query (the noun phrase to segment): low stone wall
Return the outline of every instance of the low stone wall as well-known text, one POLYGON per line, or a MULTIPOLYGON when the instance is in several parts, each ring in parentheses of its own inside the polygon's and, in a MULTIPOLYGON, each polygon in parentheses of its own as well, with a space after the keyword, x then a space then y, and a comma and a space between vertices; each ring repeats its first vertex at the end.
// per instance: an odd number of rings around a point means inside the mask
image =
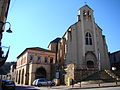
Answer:
POLYGON ((93 74, 97 72, 97 70, 93 69, 76 69, 76 68, 75 64, 69 64, 65 70, 66 71, 65 78, 65 83, 67 86, 68 82, 68 78, 72 78, 75 82, 76 83, 81 81, 85 79, 93 74))

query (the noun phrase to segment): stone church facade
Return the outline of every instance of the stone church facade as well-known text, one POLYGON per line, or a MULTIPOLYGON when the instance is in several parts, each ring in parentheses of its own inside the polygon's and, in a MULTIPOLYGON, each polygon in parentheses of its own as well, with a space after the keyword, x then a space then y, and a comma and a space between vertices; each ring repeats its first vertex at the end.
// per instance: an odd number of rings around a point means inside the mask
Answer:
POLYGON ((95 72, 92 72, 96 70, 101 70, 110 69, 110 64, 108 56, 107 43, 106 45, 105 37, 106 36, 102 35, 102 30, 95 22, 94 16, 93 14, 93 10, 87 5, 86 5, 84 6, 78 10, 78 18, 77 22, 69 27, 61 39, 58 43, 57 50, 57 62, 59 65, 60 72, 63 71, 65 71, 65 74, 63 74, 65 79, 65 82, 67 82, 68 77, 72 78, 78 81, 79 79, 80 81, 81 71, 84 71, 83 77, 85 78, 89 75, 95 72), (93 71, 88 71, 90 70, 92 70, 93 71), (86 69, 87 71, 85 71, 86 69))

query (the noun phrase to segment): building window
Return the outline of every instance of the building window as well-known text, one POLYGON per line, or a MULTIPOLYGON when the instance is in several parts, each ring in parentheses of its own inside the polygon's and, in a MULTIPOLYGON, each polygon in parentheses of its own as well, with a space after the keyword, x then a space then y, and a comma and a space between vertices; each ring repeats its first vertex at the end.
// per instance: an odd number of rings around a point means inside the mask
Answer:
POLYGON ((49 62, 48 61, 48 57, 45 57, 45 63, 49 62))
POLYGON ((33 56, 31 54, 30 56, 30 60, 33 60, 33 56))
POLYGON ((59 63, 61 63, 61 57, 59 60, 59 63))
POLYGON ((85 41, 86 45, 92 45, 92 37, 90 33, 88 31, 85 36, 85 41))
POLYGON ((70 31, 68 31, 69 36, 69 40, 72 41, 72 32, 70 31))
POLYGON ((41 61, 41 57, 39 56, 37 58, 39 64, 41 61))
POLYGON ((50 63, 53 63, 53 57, 50 57, 50 63))
POLYGON ((26 63, 26 57, 23 58, 23 63, 26 63))

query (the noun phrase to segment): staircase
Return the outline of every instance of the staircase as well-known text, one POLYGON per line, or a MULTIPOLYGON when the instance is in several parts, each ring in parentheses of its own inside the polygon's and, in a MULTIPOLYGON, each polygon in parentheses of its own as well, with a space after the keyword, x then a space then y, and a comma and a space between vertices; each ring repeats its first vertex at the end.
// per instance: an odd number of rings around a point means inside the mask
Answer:
MULTIPOLYGON (((120 71, 114 71, 108 70, 104 70, 102 71, 96 71, 92 72, 88 71, 83 71, 84 73, 82 75, 82 84, 96 84, 101 83, 112 82, 116 82, 116 85, 119 80, 120 82, 120 71)), ((80 82, 77 82, 79 83, 75 83, 78 84, 80 85, 80 82)))
MULTIPOLYGON (((98 71, 90 75, 87 75, 89 76, 85 78, 81 81, 93 81, 102 80, 102 82, 112 82, 118 80, 120 80, 120 77, 110 70, 104 70, 102 71, 98 71)), ((119 75, 120 75, 120 74, 119 73, 119 75)))
POLYGON ((105 70, 106 73, 113 78, 117 80, 120 80, 120 77, 116 74, 114 74, 116 73, 110 70, 105 70))

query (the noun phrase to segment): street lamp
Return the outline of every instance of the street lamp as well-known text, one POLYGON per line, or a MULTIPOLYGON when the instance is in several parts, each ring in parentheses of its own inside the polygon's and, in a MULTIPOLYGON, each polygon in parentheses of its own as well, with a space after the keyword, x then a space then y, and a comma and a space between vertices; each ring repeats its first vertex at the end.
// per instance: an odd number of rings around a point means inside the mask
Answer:
POLYGON ((0 68, 5 62, 7 59, 9 52, 10 47, 6 47, 6 46, 1 46, 2 33, 3 34, 3 32, 5 31, 3 28, 5 28, 5 26, 6 24, 9 24, 9 29, 8 30, 6 30, 7 33, 12 33, 12 31, 11 31, 11 24, 9 22, 3 22, 3 21, 0 21, 0 68), (5 51, 3 51, 3 49, 7 49, 6 54, 4 54, 5 51), (4 55, 3 55, 4 54, 4 55))
MULTIPOLYGON (((118 77, 115 76, 115 81, 117 86, 118 82, 117 84, 118 77)), ((116 67, 112 67, 112 71, 116 72, 114 71, 116 71, 116 67)))
POLYGON ((99 51, 99 48, 98 50, 98 77, 99 75, 98 85, 100 88, 100 77, 101 65, 101 59, 100 56, 101 58, 100 54, 101 55, 99 51))
POLYGON ((3 27, 7 24, 9 24, 9 29, 5 31, 8 33, 12 33, 11 26, 12 25, 8 22, 4 22, 0 21, 0 32, 1 30, 0 34, 2 34, 3 31, 4 33, 3 27))

